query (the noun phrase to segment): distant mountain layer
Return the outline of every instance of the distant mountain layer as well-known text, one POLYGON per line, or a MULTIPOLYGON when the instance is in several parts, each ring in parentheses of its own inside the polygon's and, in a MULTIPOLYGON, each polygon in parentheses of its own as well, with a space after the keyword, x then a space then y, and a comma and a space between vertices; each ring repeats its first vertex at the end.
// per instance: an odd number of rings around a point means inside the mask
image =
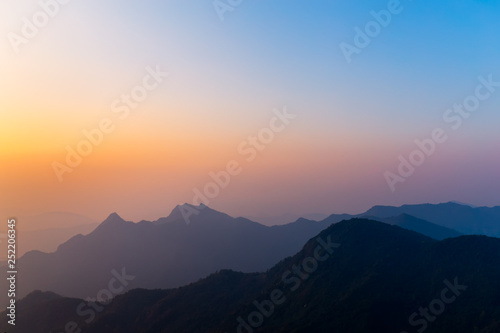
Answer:
POLYGON ((363 214, 367 216, 375 216, 381 218, 387 218, 403 214, 407 214, 457 231, 464 234, 482 234, 494 237, 500 237, 500 207, 472 207, 465 205, 450 202, 436 205, 429 204, 411 205, 404 205, 400 207, 384 206, 375 206, 363 214))
MULTIPOLYGON (((307 240, 325 228, 321 223, 304 220, 282 226, 267 227, 243 218, 234 218, 206 207, 200 210, 198 214, 191 216, 189 225, 182 217, 181 206, 177 206, 168 217, 154 222, 133 223, 124 221, 116 214, 112 214, 88 236, 77 235, 62 245, 54 253, 30 252, 24 255, 18 262, 18 289, 18 296, 23 297, 35 289, 49 290, 61 295, 82 298, 95 296, 98 291, 108 284, 112 270, 121 270, 124 266, 130 274, 137 276, 130 287, 153 288, 168 288, 177 287, 197 280, 221 269, 231 269, 246 272, 257 272, 266 270, 282 259, 299 251, 307 240)), ((6 294, 0 294, 1 304, 6 304, 6 294)), ((4 278, 0 283, 5 289, 7 282, 4 278)))
POLYGON ((452 229, 444 227, 438 225, 412 216, 407 214, 400 214, 402 215, 380 219, 379 221, 398 226, 405 229, 414 231, 419 233, 430 237, 437 240, 442 240, 447 238, 451 238, 461 236, 462 234, 452 229))
POLYGON ((455 230, 411 216, 403 213, 395 216, 385 217, 381 217, 365 213, 358 215, 353 215, 343 214, 339 215, 333 214, 320 223, 327 225, 339 222, 343 220, 354 218, 366 218, 398 226, 405 229, 417 232, 437 240, 442 240, 448 238, 458 237, 463 234, 455 230))
POLYGON ((22 242, 19 242, 17 256, 19 258, 26 253, 30 251, 36 250, 44 252, 53 252, 57 250, 58 245, 67 241, 74 236, 79 234, 86 235, 93 231, 99 224, 95 223, 91 224, 87 224, 63 228, 55 228, 42 230, 28 231, 21 232, 22 242))
POLYGON ((76 227, 84 225, 88 225, 97 223, 97 221, 82 215, 69 212, 50 212, 32 216, 19 216, 17 226, 18 231, 26 232, 27 231, 35 231, 51 229, 68 228, 76 227))
MULTIPOLYGON (((96 294, 109 279, 112 270, 118 270, 125 266, 131 274, 139 276, 131 287, 140 288, 173 288, 193 282, 218 270, 229 269, 245 272, 258 272, 266 270, 280 260, 297 252, 307 240, 332 224, 354 217, 348 214, 332 215, 319 222, 301 219, 287 225, 267 227, 243 218, 234 218, 204 206, 197 207, 185 205, 176 207, 168 217, 152 222, 143 221, 138 223, 126 222, 116 214, 112 214, 88 236, 78 235, 61 245, 55 253, 30 252, 18 260, 18 268, 23 274, 18 275, 19 297, 23 297, 35 289, 52 291, 64 296, 85 298, 96 294), (183 211, 194 210, 198 213, 190 216, 190 224, 184 220, 183 211)), ((459 232, 441 225, 446 224, 455 225, 449 222, 456 214, 453 209, 460 211, 476 208, 454 204, 430 205, 394 207, 375 207, 367 212, 363 216, 414 231, 438 240, 460 236, 459 232), (416 215, 425 215, 433 219, 434 223, 400 212, 408 208, 416 215), (432 215, 428 211, 442 213, 432 215)), ((6 295, 0 294, 0 304, 6 304, 6 295)), ((6 287, 6 279, 0 285, 6 287)))
MULTIPOLYGON (((16 245, 16 254, 17 258, 21 258, 25 253, 35 250, 46 252, 54 252, 60 244, 65 242, 77 234, 88 234, 98 226, 97 222, 84 216, 72 213, 62 212, 53 212, 34 216, 18 217, 16 226, 17 228, 18 241, 16 245)), ((0 244, 7 241, 7 234, 0 234, 0 244)), ((7 252, 0 252, 0 260, 5 261, 7 258, 7 252)))
POLYGON ((224 270, 185 287, 167 290, 133 290, 117 297, 108 304, 88 303, 81 300, 65 298, 49 293, 34 292, 18 303, 19 319, 15 327, 8 327, 4 320, 0 322, 0 329, 12 332, 64 332, 68 325, 74 331, 98 333, 152 333, 165 332, 188 333, 245 332, 291 332, 298 333, 321 332, 416 332, 441 333, 500 332, 500 239, 483 236, 466 236, 438 241, 399 227, 364 219, 353 219, 334 224, 307 242, 299 253, 280 262, 264 273, 239 273, 224 270))
POLYGON ((300 215, 296 214, 286 214, 271 216, 266 215, 256 216, 246 216, 246 218, 264 225, 281 225, 290 223, 291 221, 295 221, 300 218, 304 218, 309 220, 318 221, 324 220, 328 215, 317 213, 310 214, 304 214, 300 215))

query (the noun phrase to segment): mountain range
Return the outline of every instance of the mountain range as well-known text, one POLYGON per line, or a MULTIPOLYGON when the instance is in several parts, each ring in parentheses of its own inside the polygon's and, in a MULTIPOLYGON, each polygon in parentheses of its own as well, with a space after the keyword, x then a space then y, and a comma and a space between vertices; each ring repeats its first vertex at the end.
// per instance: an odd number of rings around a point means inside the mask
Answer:
POLYGON ((128 273, 138 276, 132 287, 153 288, 168 288, 177 287, 197 280, 221 269, 231 269, 246 272, 264 271, 280 260, 297 252, 307 240, 324 229, 323 224, 301 220, 282 226, 267 227, 243 218, 234 218, 206 207, 190 207, 200 209, 201 214, 192 216, 188 225, 181 216, 181 206, 177 206, 168 217, 152 222, 143 221, 138 223, 124 221, 119 215, 113 213, 92 232, 86 236, 78 235, 63 244, 53 253, 45 253, 38 251, 31 251, 18 260, 17 267, 19 272, 18 281, 18 296, 23 297, 35 289, 48 290, 67 296, 84 298, 92 296, 109 282, 111 271, 126 267, 128 273))
MULTIPOLYGON (((35 290, 51 291, 64 296, 84 298, 93 296, 108 282, 112 270, 119 270, 125 267, 129 273, 138 277, 129 288, 173 288, 188 284, 219 270, 228 269, 247 273, 264 271, 282 259, 298 252, 306 241, 334 223, 355 217, 365 217, 414 231, 438 240, 459 236, 471 229, 489 230, 489 236, 494 236, 500 217, 495 215, 500 208, 474 208, 453 203, 436 205, 410 205, 399 207, 376 206, 364 213, 356 216, 346 214, 332 215, 321 221, 314 221, 301 218, 292 223, 276 226, 265 226, 244 218, 235 218, 204 206, 195 207, 188 204, 174 208, 169 216, 155 221, 127 222, 114 212, 92 232, 85 236, 79 234, 59 246, 56 252, 50 253, 31 251, 19 259, 18 297, 23 297, 35 290), (189 225, 184 221, 181 209, 196 209, 201 213, 192 216, 189 225), (466 211, 476 227, 468 228, 460 214, 466 211), (458 231, 449 227, 456 227, 458 231)), ((5 295, 0 295, 0 304, 4 304, 7 300, 5 295)), ((0 283, 6 287, 7 281, 0 283)))
MULTIPOLYGON (((488 333, 500 331, 500 239, 483 236, 462 236, 438 241, 409 230, 372 220, 355 218, 334 224, 309 239, 298 253, 284 259, 262 273, 243 273, 230 270, 221 270, 187 286, 165 290, 134 289, 103 304, 80 299, 63 297, 50 292, 35 291, 18 303, 19 323, 8 332, 67 332, 68 327, 72 332, 121 333, 197 332, 201 333, 232 332, 248 333, 259 332, 381 332, 477 332, 488 333)), ((159 261, 160 255, 156 251, 150 260, 159 261)), ((1 322, 0 329, 7 329, 6 323, 1 322)), ((109 220, 106 224, 117 223, 109 220)))
MULTIPOLYGON (((343 214, 338 215, 336 214, 330 215, 327 219, 337 222, 344 219, 359 217, 365 217, 377 220, 382 221, 401 215, 408 215, 451 230, 445 232, 453 232, 448 235, 452 237, 458 233, 466 235, 485 235, 493 237, 500 237, 500 206, 492 207, 475 207, 465 204, 451 202, 438 204, 427 204, 405 205, 399 207, 389 206, 375 206, 363 213, 355 215, 343 214)), ((419 230, 410 229, 418 232, 426 234, 431 237, 435 238, 445 230, 440 230, 436 230, 437 235, 427 233, 435 230, 434 225, 431 230, 427 228, 419 230)), ((417 225, 413 224, 412 228, 417 225)))

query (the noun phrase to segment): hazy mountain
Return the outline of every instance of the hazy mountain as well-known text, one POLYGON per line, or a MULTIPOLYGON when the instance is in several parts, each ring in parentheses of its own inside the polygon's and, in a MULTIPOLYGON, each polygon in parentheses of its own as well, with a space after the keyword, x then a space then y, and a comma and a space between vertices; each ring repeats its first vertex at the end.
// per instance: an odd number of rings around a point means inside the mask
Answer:
POLYGON ((84 225, 89 225, 96 224, 97 221, 82 215, 69 212, 50 212, 32 216, 21 216, 17 218, 18 222, 16 226, 18 230, 23 232, 30 231, 35 231, 51 229, 57 229, 77 227, 84 225))
POLYGON ((337 223, 341 221, 358 217, 358 215, 342 214, 332 214, 323 220, 319 222, 327 224, 337 223))
MULTIPOLYGON (((52 252, 56 250, 59 245, 67 241, 72 237, 78 234, 88 234, 97 227, 98 223, 90 218, 77 214, 65 212, 53 212, 32 216, 21 217, 17 218, 17 235, 16 254, 18 259, 22 257, 27 252, 35 250, 46 252, 52 252)), ((4 233, 0 233, 0 244, 7 242, 7 235, 4 233)), ((0 252, 0 260, 7 260, 7 252, 0 252)))
MULTIPOLYGON (((324 225, 319 223, 302 219, 288 225, 267 227, 243 218, 234 218, 206 207, 199 210, 199 214, 191 216, 189 225, 185 222, 180 211, 181 206, 177 206, 168 217, 152 222, 133 223, 124 221, 116 213, 112 214, 92 232, 87 236, 78 235, 63 244, 53 253, 45 253, 34 251, 27 253, 18 262, 18 270, 23 273, 18 276, 18 296, 22 297, 36 289, 50 291, 66 296, 77 297, 94 297, 99 290, 106 286, 112 276, 110 271, 125 268, 127 273, 136 277, 130 287, 155 288, 171 288, 190 283, 221 269, 231 269, 246 272, 264 271, 280 260, 297 252, 307 240, 324 229, 324 225)), ((188 205, 183 207, 192 209, 196 208, 188 205)), ((6 295, 1 294, 3 303, 6 295)))
POLYGON ((457 231, 464 234, 482 234, 494 237, 500 237, 500 207, 479 207, 475 208, 465 205, 450 202, 436 205, 431 204, 409 205, 404 205, 400 207, 386 206, 375 206, 363 214, 384 218, 407 214, 457 231))
MULTIPOLYGON (((134 290, 116 297, 110 304, 101 307, 95 318, 80 316, 74 310, 79 301, 37 293, 24 300, 18 314, 23 320, 9 332, 63 332, 65 323, 74 321, 83 332, 101 333, 216 332, 350 332, 438 332, 442 333, 499 332, 500 325, 500 240, 483 236, 466 236, 438 241, 395 226, 363 219, 354 219, 334 224, 307 242, 301 251, 292 257, 286 258, 264 273, 243 274, 230 271, 221 271, 191 285, 171 290, 134 290), (315 257, 324 261, 310 261, 315 257), (270 299, 277 301, 270 306, 270 299), (40 321, 33 325, 35 318, 40 321)), ((8 329, 2 321, 0 329, 8 329)))
MULTIPOLYGON (((294 253, 311 237, 332 224, 353 217, 347 214, 333 215, 319 222, 301 218, 287 225, 267 227, 244 218, 234 218, 204 206, 196 207, 185 205, 176 207, 169 216, 152 222, 144 221, 138 223, 126 222, 116 214, 112 214, 90 234, 86 236, 78 235, 61 245, 56 252, 48 254, 38 251, 29 252, 18 261, 18 269, 24 273, 19 276, 19 294, 23 296, 36 289, 53 291, 64 296, 81 297, 91 297, 106 284, 113 269, 118 270, 125 266, 130 274, 139 275, 132 287, 153 288, 170 288, 189 283, 221 269, 231 269, 246 272, 263 271, 281 259, 294 253), (191 216, 189 225, 184 219, 181 209, 199 209, 198 213, 191 216)), ((439 239, 458 236, 457 232, 408 216, 400 216, 398 208, 376 206, 363 215, 374 215, 373 219, 400 226, 439 239)), ((448 221, 457 215, 453 209, 474 209, 469 207, 447 203, 451 208, 439 215, 439 219, 448 221)), ((420 205, 429 210, 435 209, 434 205, 420 205)), ((5 301, 5 295, 0 295, 0 303, 5 301)), ((419 209, 413 209, 414 213, 419 214, 419 209)), ((67 229, 68 233, 75 229, 67 229)))
POLYGON ((26 231, 21 231, 20 234, 22 241, 18 243, 17 250, 17 257, 19 258, 26 253, 30 251, 36 250, 44 252, 54 252, 60 244, 64 243, 74 236, 79 234, 86 235, 95 229, 98 225, 98 223, 91 224, 86 224, 63 228, 54 228, 42 230, 26 231))
POLYGON ((247 216, 245 217, 251 220, 265 225, 280 225, 287 224, 300 218, 304 218, 309 220, 318 221, 323 220, 329 216, 324 214, 318 213, 312 213, 310 214, 304 214, 300 215, 296 214, 269 215, 265 215, 247 216))
POLYGON ((500 207, 475 207, 470 205, 454 202, 436 204, 404 205, 400 207, 388 206, 375 206, 363 213, 355 215, 345 214, 333 214, 321 222, 336 223, 342 220, 352 218, 367 218, 400 226, 409 230, 413 230, 438 240, 451 237, 455 237, 464 234, 472 235, 475 234, 481 234, 493 237, 500 237, 500 207), (417 219, 410 219, 410 216, 417 219))
POLYGON ((441 240, 446 238, 457 237, 463 234, 455 230, 441 226, 437 224, 426 221, 422 219, 419 219, 407 214, 401 214, 396 216, 384 217, 379 217, 371 214, 377 213, 372 211, 367 211, 369 212, 357 215, 341 214, 333 214, 319 223, 325 224, 325 227, 333 223, 337 223, 343 220, 354 218, 365 218, 398 226, 408 230, 414 231, 422 234, 437 240, 441 240))
POLYGON ((461 236, 462 234, 452 229, 444 227, 438 225, 412 216, 407 214, 403 214, 398 216, 386 218, 381 219, 381 221, 389 224, 398 226, 406 229, 411 230, 430 237, 437 240, 442 240, 447 238, 451 238, 461 236))
POLYGON ((479 207, 471 204, 458 201, 449 201, 449 203, 453 203, 461 205, 468 206, 473 208, 477 208, 479 207))

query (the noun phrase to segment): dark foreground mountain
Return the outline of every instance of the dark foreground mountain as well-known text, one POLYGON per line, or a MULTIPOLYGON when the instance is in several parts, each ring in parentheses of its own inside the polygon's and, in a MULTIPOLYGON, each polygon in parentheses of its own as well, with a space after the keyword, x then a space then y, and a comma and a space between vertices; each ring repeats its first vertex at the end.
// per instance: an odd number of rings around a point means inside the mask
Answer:
MULTIPOLYGON (((230 271, 221 271, 188 286, 169 290, 133 290, 115 298, 108 304, 90 304, 83 301, 58 297, 52 294, 35 293, 19 303, 18 322, 9 332, 65 332, 65 327, 70 327, 72 332, 107 333, 214 332, 344 332, 354 333, 421 332, 460 333, 500 331, 500 239, 483 236, 466 236, 438 241, 395 226, 363 219, 354 219, 333 225, 309 241, 297 254, 282 261, 264 273, 247 274, 230 271), (100 309, 83 313, 76 310, 80 304, 85 309, 100 309)), ((0 329, 8 329, 3 322, 0 329)))

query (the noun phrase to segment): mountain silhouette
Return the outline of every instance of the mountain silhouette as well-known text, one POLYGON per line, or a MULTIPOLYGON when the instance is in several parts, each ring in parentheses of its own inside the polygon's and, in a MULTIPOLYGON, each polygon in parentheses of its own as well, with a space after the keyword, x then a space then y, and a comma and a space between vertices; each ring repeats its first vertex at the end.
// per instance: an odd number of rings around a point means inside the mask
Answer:
POLYGON ((381 222, 384 222, 389 224, 398 226, 408 230, 411 230, 430 237, 437 240, 442 240, 448 238, 452 238, 457 237, 462 235, 462 234, 452 229, 444 227, 438 225, 412 216, 407 214, 400 214, 402 215, 386 218, 380 219, 381 222))
POLYGON ((379 218, 386 218, 406 214, 455 230, 463 234, 481 234, 493 237, 500 237, 500 207, 473 207, 466 205, 451 202, 436 205, 430 204, 408 205, 404 205, 400 207, 386 206, 375 206, 362 215, 369 216, 375 216, 379 218))
POLYGON ((63 296, 77 297, 81 298, 94 297, 99 290, 106 286, 112 276, 111 271, 126 268, 127 273, 137 277, 130 286, 136 288, 173 288, 195 281, 221 269, 230 269, 246 272, 264 271, 280 260, 297 252, 307 240, 325 228, 323 224, 313 221, 301 220, 282 226, 267 227, 243 218, 234 218, 206 207, 189 206, 189 208, 200 208, 198 214, 191 216, 188 224, 183 218, 180 210, 183 206, 177 206, 168 217, 152 222, 143 221, 138 223, 128 222, 115 213, 111 214, 92 232, 86 236, 78 235, 60 245, 55 253, 29 252, 18 260, 17 267, 21 273, 18 277, 18 296, 23 297, 34 290, 52 291, 63 296))
MULTIPOLYGON (((31 251, 18 260, 18 269, 23 272, 18 279, 18 296, 23 297, 34 290, 52 291, 63 296, 84 298, 93 296, 109 282, 112 270, 120 270, 124 267, 137 278, 129 288, 172 288, 196 281, 218 270, 229 269, 245 272, 255 272, 264 271, 280 260, 297 252, 307 240, 332 224, 354 217, 348 214, 332 215, 319 222, 301 218, 290 224, 268 227, 244 218, 234 218, 203 205, 195 206, 184 204, 175 207, 169 216, 153 221, 127 222, 114 212, 92 232, 86 236, 78 235, 60 245, 54 253, 31 251), (185 219, 186 211, 196 212, 185 219)), ((438 205, 413 205, 398 207, 376 206, 360 216, 392 224, 421 233, 438 240, 458 236, 459 232, 447 228, 442 225, 466 225, 466 221, 460 214, 467 211, 475 224, 495 226, 491 216, 498 208, 476 208, 450 203, 438 205), (414 216, 425 216, 431 218, 435 223, 414 216), (411 211, 412 215, 400 212, 404 210, 411 211)), ((6 295, 0 294, 0 304, 6 304, 6 295)), ((0 283, 6 287, 7 281, 0 283)))
MULTIPOLYGON (((352 219, 332 225, 309 240, 298 253, 281 261, 263 273, 245 273, 223 270, 184 287, 167 290, 152 290, 136 289, 116 297, 90 320, 90 316, 78 316, 72 308, 83 301, 49 295, 43 297, 37 292, 20 302, 19 314, 24 319, 9 332, 44 332, 33 324, 34 319, 40 320, 38 326, 57 332, 64 331, 63 324, 72 321, 84 332, 109 333, 197 332, 202 333, 229 332, 350 332, 354 333, 371 332, 498 332, 500 328, 500 239, 483 236, 465 236, 437 241, 412 231, 368 219, 352 219), (311 267, 311 258, 324 258, 311 267), (270 306, 271 299, 280 301, 270 306), (42 308, 45 316, 39 315, 42 308), (70 309, 62 309, 65 304, 70 309)), ((0 329, 6 329, 6 323, 1 323, 0 329)))
POLYGON ((441 225, 417 218, 408 214, 400 213, 396 210, 391 210, 391 213, 382 213, 374 208, 365 213, 357 215, 341 214, 333 214, 319 223, 325 224, 325 227, 333 223, 337 223, 343 220, 354 218, 365 218, 398 226, 408 230, 411 230, 422 234, 437 240, 441 240, 447 238, 457 237, 463 234, 455 230, 441 226, 441 225))

